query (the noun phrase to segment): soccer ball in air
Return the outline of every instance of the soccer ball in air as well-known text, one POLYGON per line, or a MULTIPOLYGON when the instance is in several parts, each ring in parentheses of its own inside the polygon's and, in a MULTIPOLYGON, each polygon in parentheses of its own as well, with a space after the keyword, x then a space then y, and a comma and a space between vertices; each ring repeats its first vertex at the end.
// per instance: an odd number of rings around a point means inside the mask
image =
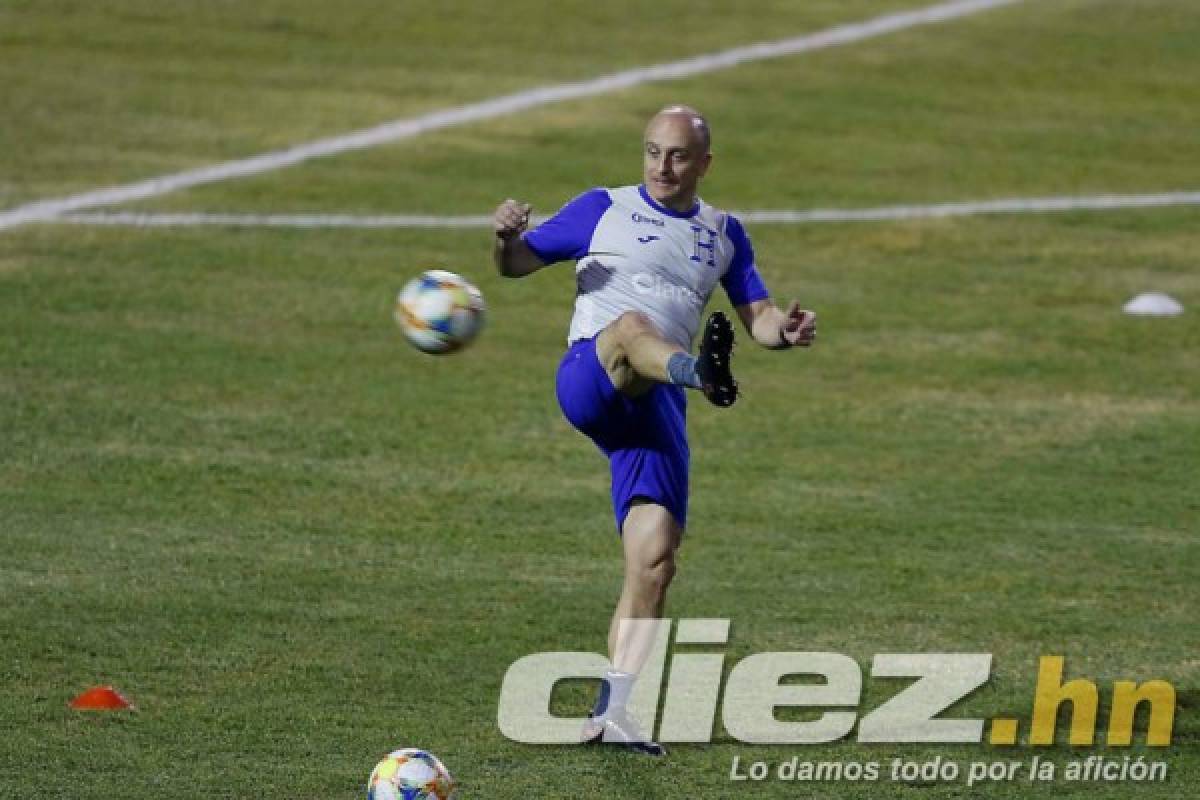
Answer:
POLYGON ((450 800, 457 797, 455 782, 440 760, 432 754, 419 749, 407 748, 393 751, 376 765, 370 776, 367 789, 368 800, 450 800))
POLYGON ((442 354, 456 351, 467 345, 480 331, 484 323, 485 308, 482 295, 476 287, 457 274, 443 270, 428 270, 412 280, 400 291, 395 304, 394 317, 409 342, 419 350, 432 354, 442 354))

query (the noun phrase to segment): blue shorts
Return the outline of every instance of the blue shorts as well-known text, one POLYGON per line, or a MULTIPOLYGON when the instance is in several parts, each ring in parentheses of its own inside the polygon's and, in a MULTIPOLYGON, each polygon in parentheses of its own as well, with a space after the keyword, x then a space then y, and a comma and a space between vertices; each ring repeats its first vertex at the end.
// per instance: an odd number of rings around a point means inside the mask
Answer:
POLYGON ((612 502, 619 534, 634 499, 644 498, 665 507, 682 528, 686 523, 690 453, 686 435, 686 401, 684 387, 659 383, 640 397, 628 397, 617 390, 598 359, 594 338, 573 342, 563 357, 557 373, 556 388, 559 404, 565 416, 576 429, 590 437, 610 461, 612 502))

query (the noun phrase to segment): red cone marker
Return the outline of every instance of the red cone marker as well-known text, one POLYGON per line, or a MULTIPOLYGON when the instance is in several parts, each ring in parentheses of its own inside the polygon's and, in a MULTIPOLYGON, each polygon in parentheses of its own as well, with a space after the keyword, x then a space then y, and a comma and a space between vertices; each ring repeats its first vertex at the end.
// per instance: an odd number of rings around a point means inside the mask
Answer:
POLYGON ((134 709, 133 704, 112 686, 98 686, 87 690, 75 697, 69 704, 70 708, 77 710, 109 710, 134 709))

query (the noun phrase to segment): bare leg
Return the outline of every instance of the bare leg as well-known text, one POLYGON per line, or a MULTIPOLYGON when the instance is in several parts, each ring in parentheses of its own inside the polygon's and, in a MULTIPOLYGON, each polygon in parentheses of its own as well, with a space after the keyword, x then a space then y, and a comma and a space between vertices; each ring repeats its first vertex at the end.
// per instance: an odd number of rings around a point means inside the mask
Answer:
POLYGON ((667 371, 668 361, 673 354, 685 351, 681 347, 664 339, 650 318, 640 312, 625 312, 599 334, 596 339, 597 355, 617 390, 635 396, 649 390, 654 382, 666 383, 671 381, 667 371))
POLYGON ((641 731, 639 722, 626 711, 637 677, 658 637, 667 589, 675 572, 674 555, 683 532, 665 507, 648 501, 635 503, 628 513, 622 527, 625 568, 624 582, 610 628, 609 639, 611 669, 607 672, 595 710, 584 725, 580 741, 615 743, 648 755, 661 756, 667 751, 641 731))
POLYGON ((636 674, 642 666, 653 643, 654 626, 649 625, 620 625, 623 619, 654 619, 662 617, 667 589, 675 573, 675 553, 679 545, 682 532, 670 512, 662 506, 642 501, 631 508, 625 520, 622 531, 625 570, 623 586, 611 623, 608 642, 610 659, 615 670, 636 674))

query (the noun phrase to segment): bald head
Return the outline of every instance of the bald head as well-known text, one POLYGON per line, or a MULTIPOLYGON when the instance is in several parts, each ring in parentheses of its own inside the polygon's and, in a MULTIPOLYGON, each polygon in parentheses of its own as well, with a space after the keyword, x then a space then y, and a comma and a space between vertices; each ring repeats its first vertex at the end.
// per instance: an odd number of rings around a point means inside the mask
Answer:
POLYGON ((688 213, 694 208, 699 182, 707 171, 712 159, 710 148, 711 142, 707 122, 699 112, 687 106, 673 105, 665 108, 652 117, 647 126, 644 137, 644 184, 649 195, 655 202, 681 213, 688 213))
POLYGON ((711 137, 710 130, 707 120, 697 109, 686 105, 677 104, 665 107, 653 116, 647 126, 647 135, 652 128, 663 125, 674 126, 687 129, 689 133, 693 136, 702 153, 708 153, 711 149, 711 137))

